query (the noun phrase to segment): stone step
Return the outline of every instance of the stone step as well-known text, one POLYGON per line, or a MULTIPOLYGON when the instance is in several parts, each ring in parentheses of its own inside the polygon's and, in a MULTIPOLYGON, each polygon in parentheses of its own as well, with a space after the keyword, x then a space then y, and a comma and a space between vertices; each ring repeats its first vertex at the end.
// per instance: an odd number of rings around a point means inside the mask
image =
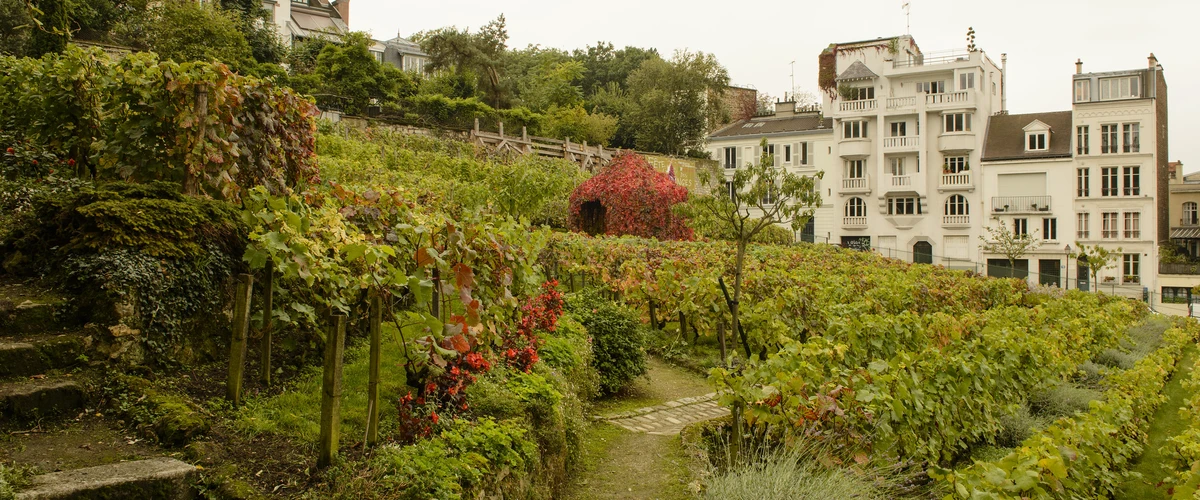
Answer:
POLYGON ((0 336, 42 332, 53 332, 69 327, 74 323, 67 313, 67 300, 58 294, 31 286, 13 283, 1 283, 0 288, 0 336))
POLYGON ((16 494, 16 500, 97 499, 123 498, 136 499, 190 499, 196 496, 193 485, 197 478, 197 469, 193 466, 172 458, 162 457, 151 459, 127 462, 45 474, 32 478, 30 487, 16 494))
POLYGON ((74 380, 49 378, 38 380, 11 382, 0 386, 0 415, 4 415, 24 419, 63 413, 83 407, 86 397, 84 389, 74 380))
POLYGON ((85 352, 83 336, 71 334, 42 336, 26 338, 19 341, 0 341, 0 377, 26 377, 44 373, 52 369, 63 369, 72 367, 80 362, 80 355, 85 352))

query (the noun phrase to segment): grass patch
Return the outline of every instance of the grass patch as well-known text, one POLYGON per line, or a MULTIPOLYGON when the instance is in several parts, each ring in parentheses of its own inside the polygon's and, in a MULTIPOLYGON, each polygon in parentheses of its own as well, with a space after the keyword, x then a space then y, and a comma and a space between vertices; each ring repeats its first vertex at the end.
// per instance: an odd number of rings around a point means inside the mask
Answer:
MULTIPOLYGON (((309 367, 304 370, 288 390, 276 396, 260 398, 249 398, 237 415, 234 426, 240 431, 252 434, 271 433, 290 437, 314 445, 319 437, 320 427, 322 367, 309 367)), ((347 348, 343 371, 343 392, 341 406, 341 435, 344 442, 355 443, 365 438, 367 410, 367 391, 369 379, 369 342, 362 341, 347 348)), ((397 337, 394 325, 384 324, 380 366, 379 402, 380 408, 380 433, 385 436, 396 423, 395 402, 405 388, 404 356, 399 346, 389 340, 397 337)))
POLYGON ((703 498, 718 500, 788 500, 800 498, 808 500, 875 499, 895 498, 884 481, 880 481, 879 471, 842 467, 828 468, 820 464, 813 454, 815 450, 800 448, 773 451, 765 451, 746 464, 721 473, 715 473, 707 483, 703 498))
POLYGON ((1184 353, 1173 376, 1164 389, 1163 394, 1167 397, 1167 401, 1159 407, 1152 418, 1145 450, 1131 470, 1140 474, 1141 478, 1133 477, 1124 484, 1119 498, 1163 498, 1166 492, 1155 486, 1169 474, 1162 467, 1168 463, 1169 457, 1160 453, 1160 449, 1166 442, 1168 438, 1179 434, 1188 428, 1189 421, 1180 417, 1179 409, 1190 395, 1184 388, 1182 384, 1190 375, 1197 359, 1197 348, 1189 347, 1184 353))

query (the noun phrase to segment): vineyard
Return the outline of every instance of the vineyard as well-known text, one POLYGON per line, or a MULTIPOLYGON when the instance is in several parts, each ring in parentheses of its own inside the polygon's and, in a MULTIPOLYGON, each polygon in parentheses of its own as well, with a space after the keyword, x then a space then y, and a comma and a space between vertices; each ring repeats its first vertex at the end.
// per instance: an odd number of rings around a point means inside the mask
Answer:
MULTIPOLYGON (((106 348, 95 363, 82 356, 72 371, 101 389, 92 402, 130 431, 203 467, 199 488, 218 498, 240 488, 298 498, 559 498, 588 489, 572 479, 587 470, 596 408, 616 408, 649 370, 645 352, 664 339, 689 346, 730 417, 694 424, 682 433, 711 473, 694 477, 692 492, 717 498, 726 478, 752 473, 763 458, 791 452, 792 467, 867 489, 862 498, 1115 498, 1134 482, 1185 499, 1200 485, 1200 375, 1186 373, 1200 330, 1193 321, 1162 319, 1137 302, 1102 294, 1035 288, 1020 280, 992 279, 825 245, 750 243, 743 257, 736 242, 694 235, 730 235, 724 227, 695 228, 669 205, 691 196, 661 175, 641 186, 644 161, 632 154, 614 159, 622 174, 593 180, 566 161, 490 156, 468 144, 406 135, 388 129, 317 126, 308 100, 214 64, 176 64, 141 55, 114 62, 74 48, 65 55, 38 60, 1 59, 10 87, 1 93, 0 135, 14 144, 4 157, 0 249, 6 280, 41 278, 73 297, 71 313, 103 326, 74 325, 106 348), (680 241, 567 233, 586 201, 620 202, 630 190, 645 195, 610 215, 613 227, 680 241), (1132 474, 1152 442, 1163 466, 1132 474), (1177 412, 1172 435, 1151 437, 1153 423, 1177 412), (149 137, 119 123, 156 122, 149 137)), ((0 490, 24 480, 0 460, 0 490)))

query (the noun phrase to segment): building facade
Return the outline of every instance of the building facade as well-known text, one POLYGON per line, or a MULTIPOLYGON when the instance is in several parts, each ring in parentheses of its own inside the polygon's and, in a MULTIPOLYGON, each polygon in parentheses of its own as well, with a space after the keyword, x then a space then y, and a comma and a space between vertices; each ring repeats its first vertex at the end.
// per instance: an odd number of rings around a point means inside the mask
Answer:
POLYGON ((303 38, 328 37, 336 39, 349 31, 349 0, 263 0, 263 8, 268 11, 268 17, 274 24, 281 41, 290 47, 303 38))
POLYGON ((1172 216, 1167 207, 1167 89, 1161 66, 1152 54, 1146 69, 1084 74, 1079 62, 1071 81, 1070 111, 1013 115, 1006 111, 1004 55, 999 65, 978 48, 925 54, 909 35, 894 38, 833 44, 820 55, 820 85, 823 91, 821 110, 811 110, 810 128, 784 124, 803 114, 786 108, 775 116, 742 120, 711 135, 708 151, 728 169, 758 157, 758 141, 765 137, 778 154, 780 147, 811 143, 812 167, 824 172, 821 190, 823 204, 809 232, 811 240, 874 250, 891 257, 992 274, 1027 276, 1032 282, 1070 288, 1097 289, 1139 297, 1150 291, 1158 292, 1158 247, 1169 240, 1172 216), (1011 265, 1006 256, 986 251, 991 226, 1032 235, 1041 244, 1011 265), (1116 264, 1099 272, 1098 283, 1092 283, 1085 263, 1073 257, 1081 243, 1119 252, 1116 264))

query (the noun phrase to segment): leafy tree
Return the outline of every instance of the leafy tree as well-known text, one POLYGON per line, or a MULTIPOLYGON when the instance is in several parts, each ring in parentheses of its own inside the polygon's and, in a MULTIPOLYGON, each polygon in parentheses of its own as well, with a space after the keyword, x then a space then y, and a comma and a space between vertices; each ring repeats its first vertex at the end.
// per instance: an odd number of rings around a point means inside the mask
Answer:
POLYGON ((739 334, 747 357, 751 356, 749 341, 740 326, 739 305, 742 293, 745 258, 749 244, 774 225, 789 225, 794 232, 800 230, 813 215, 815 207, 821 206, 821 198, 816 188, 816 179, 823 177, 823 171, 812 177, 799 175, 774 167, 774 156, 767 153, 767 142, 764 138, 761 144, 763 153, 758 163, 747 163, 744 167, 736 169, 731 179, 726 180, 722 173, 705 170, 700 171, 700 181, 716 195, 695 196, 682 210, 685 214, 715 227, 721 233, 731 235, 736 247, 734 266, 733 291, 730 306, 733 330, 739 334))
POLYGON ((335 44, 328 38, 321 36, 315 36, 301 39, 286 53, 284 60, 290 69, 292 75, 307 75, 312 74, 315 70, 317 62, 317 57, 326 46, 335 44))
POLYGON ((25 4, 25 0, 0 0, 0 55, 24 56, 27 43, 30 37, 33 20, 25 4))
POLYGON ((628 46, 619 50, 614 50, 614 46, 609 42, 597 42, 596 46, 589 46, 584 50, 575 49, 571 56, 577 61, 581 62, 586 70, 580 82, 584 95, 590 96, 612 84, 624 85, 630 74, 639 68, 647 59, 662 59, 655 48, 645 49, 628 46))
POLYGON ((282 62, 286 56, 287 50, 277 34, 274 25, 269 18, 269 11, 263 8, 262 2, 258 0, 221 0, 221 5, 225 10, 237 13, 243 33, 250 47, 253 58, 260 63, 271 63, 276 64, 282 62))
POLYGON ((729 82, 728 74, 713 55, 679 50, 671 60, 649 59, 628 77, 627 87, 630 104, 628 118, 636 130, 636 144, 639 149, 678 155, 701 144, 708 130, 719 124, 723 116, 721 98, 729 82))
POLYGON ((341 44, 326 44, 318 56, 314 74, 319 82, 321 92, 340 96, 346 100, 344 110, 351 114, 363 114, 373 98, 382 101, 395 101, 415 94, 417 87, 409 74, 389 65, 380 64, 370 53, 371 39, 365 33, 355 32, 343 36, 341 44))
POLYGON ((613 116, 618 119, 617 126, 609 142, 611 146, 627 149, 636 149, 636 129, 628 117, 633 106, 632 101, 628 93, 617 82, 611 82, 604 87, 599 89, 589 100, 592 112, 613 116))
POLYGON ((454 27, 447 27, 414 35, 414 39, 430 57, 429 69, 433 71, 446 70, 457 72, 469 71, 475 73, 489 103, 498 107, 502 104, 501 70, 505 54, 508 37, 504 16, 501 15, 473 34, 466 30, 460 30, 454 27))
POLYGON ((581 106, 577 105, 572 107, 561 107, 553 106, 546 112, 544 124, 542 128, 542 134, 557 138, 568 138, 575 142, 586 142, 592 145, 607 145, 617 127, 617 118, 600 113, 589 113, 581 106))
POLYGON ((220 61, 236 70, 252 66, 253 56, 250 47, 242 31, 242 24, 238 14, 208 3, 199 3, 187 0, 166 0, 153 10, 145 28, 146 37, 143 43, 162 58, 178 62, 199 61, 220 61))
MULTIPOLYGON (((1076 259, 1085 263, 1087 267, 1093 284, 1098 285, 1098 275, 1102 270, 1110 268, 1114 266, 1118 257, 1122 252, 1122 248, 1119 247, 1112 251, 1098 245, 1088 246, 1077 241, 1076 243, 1078 250, 1070 255, 1076 259)), ((1096 286, 1097 293, 1099 291, 1098 286, 1096 286)))
POLYGON ((585 70, 582 64, 576 61, 564 61, 537 68, 532 77, 523 83, 520 94, 522 102, 535 111, 545 111, 553 107, 573 107, 582 105, 583 101, 582 89, 575 83, 581 78, 585 70))
POLYGON ((50 53, 60 53, 64 51, 71 36, 69 22, 69 18, 71 5, 69 0, 42 0, 33 10, 32 16, 34 25, 27 47, 27 55, 35 58, 50 53))
POLYGON ((1037 239, 1032 233, 1027 232, 1019 234, 1008 228, 1004 221, 1000 221, 999 226, 987 226, 988 236, 980 236, 984 251, 990 253, 1004 255, 1009 262, 1009 270, 1010 276, 1015 267, 1015 262, 1028 253, 1035 250, 1042 244, 1042 240, 1037 239))

